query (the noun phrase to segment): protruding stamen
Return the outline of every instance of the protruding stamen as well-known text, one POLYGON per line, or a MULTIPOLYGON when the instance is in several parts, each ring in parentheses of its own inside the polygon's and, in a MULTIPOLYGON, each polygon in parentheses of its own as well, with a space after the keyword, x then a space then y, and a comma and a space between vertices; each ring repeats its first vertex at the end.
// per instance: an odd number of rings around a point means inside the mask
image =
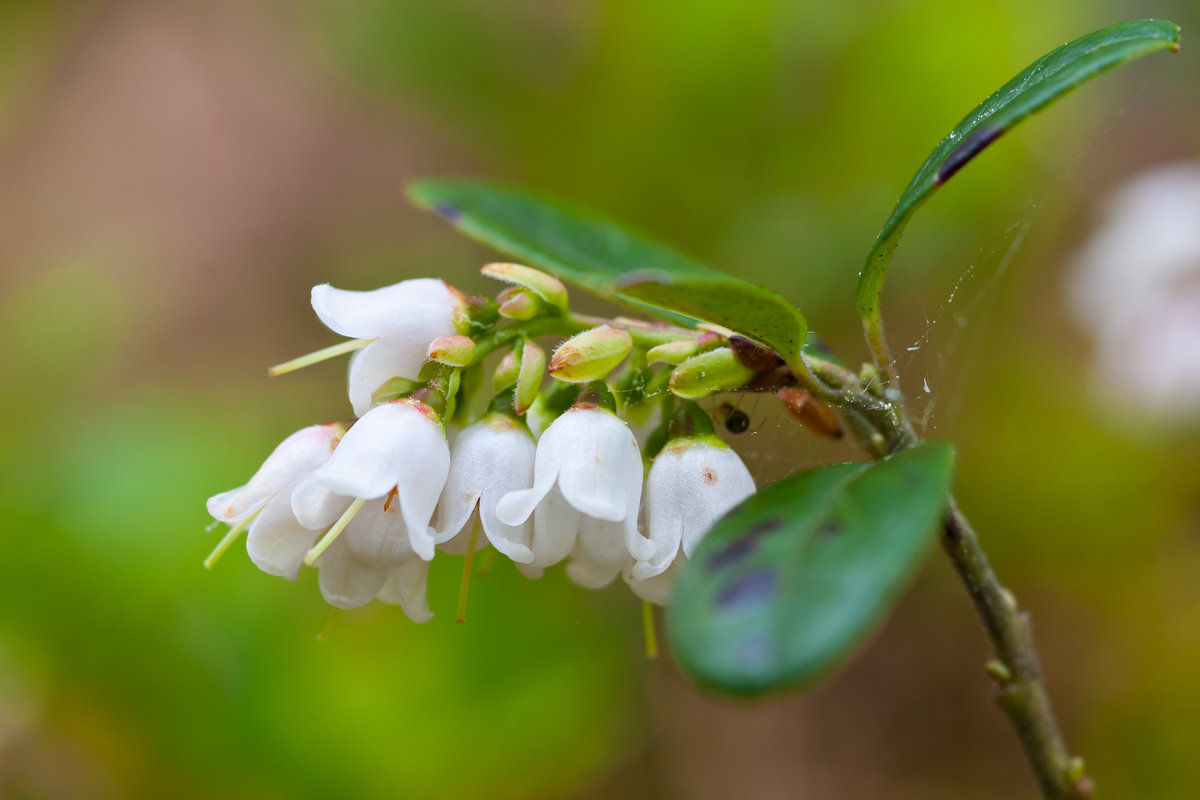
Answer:
POLYGON ((312 566, 325 550, 333 543, 363 506, 367 500, 358 497, 326 533, 307 553, 304 560, 305 564, 312 566))
POLYGON ((398 499, 398 487, 393 487, 386 496, 384 508, 384 512, 390 511, 390 507, 393 501, 398 499))
POLYGON ((256 511, 234 524, 217 545, 203 563, 205 568, 211 570, 216 562, 233 543, 249 526, 259 512, 256 511))
POLYGON ((658 646, 654 618, 653 605, 648 601, 643 601, 642 606, 642 615, 645 643, 645 649, 646 657, 650 659, 656 659, 658 655, 658 646))
POLYGON ((321 628, 316 637, 317 641, 322 642, 326 642, 330 637, 333 629, 340 619, 343 609, 336 607, 331 607, 321 628))
POLYGON ((475 520, 469 538, 467 551, 460 583, 460 588, 456 618, 457 624, 464 624, 468 597, 469 586, 481 522, 475 520))
POLYGON ((365 338, 349 340, 308 354, 274 366, 268 369, 268 375, 276 376, 300 369, 343 354, 352 352, 362 348, 371 343, 374 339, 365 338))

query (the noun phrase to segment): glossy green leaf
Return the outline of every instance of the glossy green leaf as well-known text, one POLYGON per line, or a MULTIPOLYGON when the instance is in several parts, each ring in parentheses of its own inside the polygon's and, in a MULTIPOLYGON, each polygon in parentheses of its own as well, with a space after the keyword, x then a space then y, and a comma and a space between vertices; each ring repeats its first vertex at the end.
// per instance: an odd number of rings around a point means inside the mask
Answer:
POLYGON ((934 192, 991 143, 1026 118, 1046 107, 1089 79, 1131 60, 1162 49, 1178 50, 1179 28, 1171 22, 1160 20, 1140 20, 1111 26, 1083 36, 1044 55, 976 107, 940 142, 909 183, 875 241, 859 277, 856 294, 857 309, 870 329, 879 326, 880 296, 887 269, 897 245, 912 215, 934 192))
POLYGON ((526 263, 606 298, 612 299, 676 322, 701 321, 721 325, 767 345, 792 362, 804 343, 808 325, 799 311, 775 292, 706 266, 666 246, 606 218, 519 189, 473 180, 426 179, 414 182, 409 187, 410 198, 419 206, 432 211, 468 236, 526 263))
POLYGON ((735 694, 757 694, 814 680, 848 655, 887 610, 912 573, 932 539, 945 507, 952 476, 953 450, 948 443, 932 442, 901 451, 878 462, 832 465, 789 476, 752 496, 714 526, 678 578, 667 612, 670 639, 681 667, 700 683, 735 694))

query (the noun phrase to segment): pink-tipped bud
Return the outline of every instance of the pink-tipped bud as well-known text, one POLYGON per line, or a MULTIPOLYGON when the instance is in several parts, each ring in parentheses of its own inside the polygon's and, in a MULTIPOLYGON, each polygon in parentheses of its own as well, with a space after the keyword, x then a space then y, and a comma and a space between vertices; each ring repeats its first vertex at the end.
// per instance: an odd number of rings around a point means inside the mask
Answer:
POLYGON ((545 303, 534 293, 522 287, 510 287, 499 294, 497 299, 500 304, 499 309, 500 315, 507 318, 522 321, 532 319, 545 307, 545 303))
POLYGON ((475 350, 475 343, 470 337, 458 335, 435 338, 430 344, 427 355, 430 360, 453 367, 466 367, 473 361, 475 350))
POLYGON ((566 288, 558 279, 544 272, 522 265, 510 263, 493 263, 484 266, 481 270, 482 274, 523 287, 536 295, 547 304, 563 313, 568 310, 568 296, 566 288))
POLYGON ((557 348, 550 362, 550 374, 559 380, 570 383, 585 383, 606 377, 625 357, 633 346, 629 332, 603 325, 573 336, 557 348))

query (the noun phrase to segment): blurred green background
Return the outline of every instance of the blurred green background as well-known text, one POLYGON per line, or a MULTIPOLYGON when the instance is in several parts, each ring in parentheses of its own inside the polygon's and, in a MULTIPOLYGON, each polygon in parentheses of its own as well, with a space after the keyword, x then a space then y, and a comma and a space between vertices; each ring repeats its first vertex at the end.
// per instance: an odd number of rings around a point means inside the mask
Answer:
MULTIPOLYGON (((206 530, 205 497, 243 482, 279 440, 302 425, 348 416, 340 362, 268 381, 265 366, 334 342, 306 306, 313 283, 365 289, 413 276, 439 275, 470 291, 493 290, 475 272, 490 255, 406 206, 400 186, 415 175, 468 173, 517 181, 605 210, 792 298, 848 361, 864 355, 851 298, 858 265, 891 205, 929 149, 973 105, 1044 51, 1093 28, 1140 16, 1170 17, 1185 28, 1182 53, 1151 58, 1092 83, 1001 141, 932 201, 915 222, 897 259, 884 304, 901 364, 930 433, 959 445, 959 493, 1003 577, 1035 617, 1048 677, 1066 733, 1107 797, 1177 798, 1200 787, 1200 691, 1200 478, 1197 431, 1104 416, 1088 398, 1088 344, 1065 319, 1062 265, 1095 222, 1100 197, 1123 178, 1163 160, 1200 156, 1200 48, 1188 38, 1200 15, 1195 2, 870 0, 851 5, 802 0, 520 0, 0 1, 0 647, 0 796, 18 798, 256 797, 571 798, 1011 798, 1034 794, 1014 737, 987 697, 984 638, 949 567, 936 555, 886 626, 847 668, 817 690, 749 705, 707 697, 689 687, 668 660, 643 658, 638 606, 621 584, 596 594, 572 587, 557 570, 533 584, 501 562, 473 584, 468 625, 453 624, 459 560, 439 557, 430 582, 435 619, 423 627, 378 604, 345 614, 326 643, 314 640, 327 614, 310 573, 294 584, 262 575, 236 550, 209 573, 199 564, 220 535, 206 530)), ((752 401, 755 431, 739 441, 760 479, 831 456, 752 401)))

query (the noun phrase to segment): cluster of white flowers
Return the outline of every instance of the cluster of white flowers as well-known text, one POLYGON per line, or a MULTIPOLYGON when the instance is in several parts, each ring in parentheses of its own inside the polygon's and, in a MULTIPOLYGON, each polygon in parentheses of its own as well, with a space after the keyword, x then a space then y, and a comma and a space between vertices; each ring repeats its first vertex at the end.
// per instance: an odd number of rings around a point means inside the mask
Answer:
MULTIPOLYGON (((539 408, 550 420, 536 439, 522 416, 531 402, 494 403, 478 420, 457 428, 445 401, 457 393, 457 383, 438 379, 473 359, 471 300, 439 280, 420 278, 370 292, 343 291, 324 285, 313 288, 312 304, 319 317, 331 330, 357 339, 349 368, 349 396, 357 421, 307 427, 286 438, 245 485, 208 499, 211 516, 232 526, 226 542, 246 529, 248 555, 262 571, 294 580, 305 563, 317 567, 322 595, 332 606, 352 609, 375 598, 400 605, 415 622, 432 617, 425 596, 428 565, 438 550, 460 554, 489 544, 532 578, 565 559, 568 577, 584 587, 602 588, 620 575, 640 598, 662 605, 677 567, 717 519, 756 490, 753 479, 739 457, 708 430, 669 437, 645 471, 642 451, 629 425, 586 390, 558 414, 539 408), (473 534, 478 524, 486 540, 473 534)), ((597 355, 582 342, 561 347, 556 359, 578 373, 590 353, 608 371, 630 351, 627 333, 615 360, 612 346, 597 355)), ((526 357, 525 373, 535 364, 535 393, 545 381, 545 360, 526 357)), ((617 332, 605 325, 597 335, 611 341, 617 332)))

